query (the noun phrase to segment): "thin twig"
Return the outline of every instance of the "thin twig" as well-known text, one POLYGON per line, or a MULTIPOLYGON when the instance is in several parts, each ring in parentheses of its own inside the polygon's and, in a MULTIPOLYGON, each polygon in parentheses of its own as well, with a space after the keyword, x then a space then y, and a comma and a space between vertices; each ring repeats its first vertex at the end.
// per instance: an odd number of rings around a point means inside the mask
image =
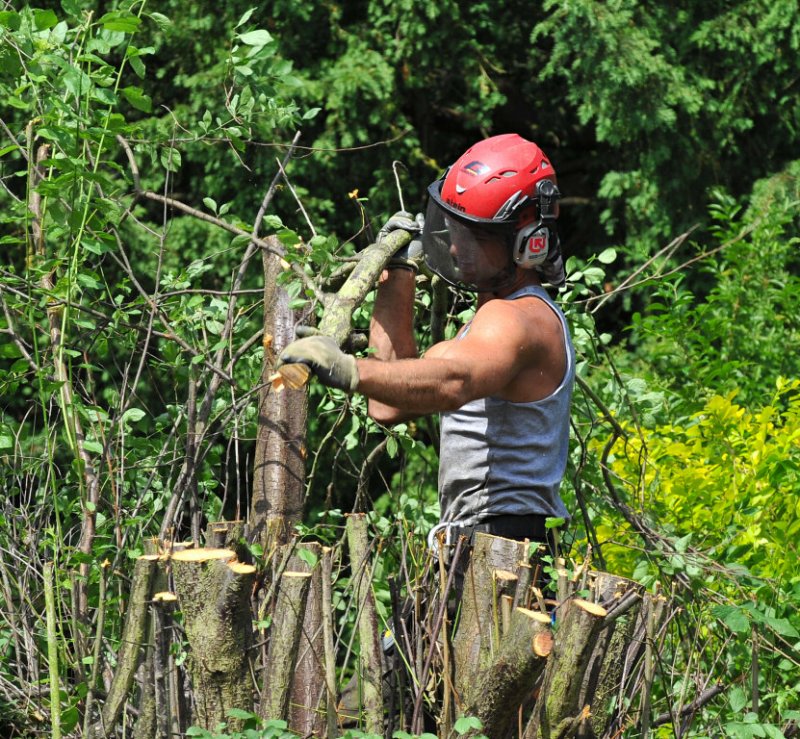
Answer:
POLYGON ((317 233, 310 218, 289 179, 280 160, 276 160, 280 171, 286 184, 293 196, 310 229, 313 237, 317 236, 317 233))

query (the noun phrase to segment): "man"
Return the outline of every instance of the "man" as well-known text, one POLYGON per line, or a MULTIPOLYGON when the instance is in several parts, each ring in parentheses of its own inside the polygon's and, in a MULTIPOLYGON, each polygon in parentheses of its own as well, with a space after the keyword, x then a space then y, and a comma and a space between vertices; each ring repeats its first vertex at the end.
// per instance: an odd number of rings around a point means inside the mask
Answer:
MULTIPOLYGON (((452 339, 438 343, 419 358, 413 331, 413 310, 416 268, 408 255, 398 255, 381 277, 370 329, 371 358, 357 359, 342 352, 328 337, 314 336, 297 340, 283 350, 278 363, 305 362, 325 384, 368 396, 370 416, 384 425, 430 413, 441 413, 441 436, 439 486, 441 521, 435 530, 445 530, 448 542, 477 531, 522 540, 547 541, 546 518, 569 516, 558 492, 566 465, 569 437, 569 407, 574 377, 574 354, 565 318, 542 286, 543 281, 559 286, 565 277, 555 223, 558 213, 556 178, 552 165, 536 144, 510 133, 476 143, 438 180, 428 188, 429 202, 422 233, 422 246, 428 267, 452 284, 478 292, 476 316, 452 339)), ((388 226, 415 229, 414 221, 394 218, 388 226)))

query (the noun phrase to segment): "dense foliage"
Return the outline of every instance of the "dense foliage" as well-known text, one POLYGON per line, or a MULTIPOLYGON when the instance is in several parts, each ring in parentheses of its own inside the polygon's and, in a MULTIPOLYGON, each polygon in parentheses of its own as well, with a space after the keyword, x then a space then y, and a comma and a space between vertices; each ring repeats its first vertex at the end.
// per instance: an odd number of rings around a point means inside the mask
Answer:
MULTIPOLYGON (((197 3, 63 0, 34 7, 7 1, 0 12, 1 183, 0 361, 0 733, 25 736, 58 726, 76 733, 118 645, 131 561, 158 532, 197 538, 205 521, 247 512, 257 422, 254 403, 265 353, 261 332, 261 235, 276 234, 286 269, 280 281, 295 309, 320 313, 315 285, 371 240, 380 221, 400 205, 419 209, 425 185, 470 143, 484 135, 514 131, 539 141, 555 162, 564 196, 561 228, 570 257, 568 285, 561 295, 579 349, 581 385, 575 395, 573 454, 563 492, 576 517, 565 538, 571 556, 581 560, 589 543, 598 564, 666 590, 685 604, 684 615, 664 636, 669 648, 657 685, 658 709, 680 711, 718 681, 723 694, 654 730, 664 736, 782 736, 795 728, 800 677, 800 579, 796 546, 800 500, 798 265, 797 58, 800 28, 797 2, 552 2, 347 2, 197 3), (54 562, 57 618, 47 620, 41 582, 54 562)), ((335 542, 342 514, 357 505, 371 508, 383 552, 375 584, 385 616, 390 606, 386 578, 407 555, 406 534, 423 534, 435 518, 436 420, 383 429, 367 419, 363 401, 312 389, 306 531, 335 542)), ((431 293, 420 284, 417 323, 421 344, 430 341, 431 293)), ((470 311, 470 298, 452 295, 449 330, 470 311)), ((354 318, 365 328, 370 302, 354 318)))

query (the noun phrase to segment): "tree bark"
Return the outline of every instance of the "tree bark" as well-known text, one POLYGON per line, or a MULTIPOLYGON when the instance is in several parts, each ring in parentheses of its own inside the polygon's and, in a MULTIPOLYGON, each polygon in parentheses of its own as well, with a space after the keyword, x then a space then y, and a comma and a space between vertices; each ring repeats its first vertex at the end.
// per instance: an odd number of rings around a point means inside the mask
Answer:
POLYGON ((642 587, 631 580, 600 572, 591 572, 589 576, 593 600, 604 606, 608 611, 603 627, 599 632, 589 660, 582 687, 579 703, 591 705, 591 713, 588 721, 581 726, 577 735, 581 739, 589 739, 596 736, 603 736, 607 728, 624 710, 620 684, 628 650, 642 602, 642 587), (608 710, 611 700, 616 694, 619 698, 612 714, 608 710))
POLYGON ((325 696, 325 653, 323 619, 323 585, 322 546, 316 542, 299 542, 296 550, 306 550, 311 556, 304 559, 296 552, 289 562, 289 569, 298 572, 308 572, 310 576, 309 590, 305 602, 290 700, 289 728, 301 736, 323 736, 325 728, 325 713, 320 709, 325 696))
POLYGON ((476 683, 472 690, 465 714, 477 716, 482 722, 482 732, 490 738, 510 736, 513 725, 516 721, 519 709, 532 695, 535 682, 545 666, 553 647, 553 637, 550 624, 550 618, 546 615, 522 608, 516 608, 512 613, 508 631, 504 636, 497 657, 476 683))
MULTIPOLYGON (((273 392, 268 379, 274 372, 274 360, 278 353, 295 338, 294 333, 297 316, 289 306, 289 298, 285 290, 277 284, 277 277, 282 270, 278 257, 263 249, 264 285, 264 355, 258 409, 258 426, 255 452, 252 496, 249 521, 251 527, 250 540, 261 544, 267 553, 288 541, 293 525, 301 521, 304 501, 307 411, 307 393, 304 387, 295 391, 287 387, 281 392, 273 392)), ((271 236, 266 240, 279 245, 277 237, 271 236)))
POLYGON ((267 662, 268 683, 264 686, 261 713, 264 718, 286 720, 289 715, 289 704, 295 667, 309 588, 312 577, 310 573, 285 571, 281 577, 270 632, 270 643, 267 662))
POLYGON ((382 668, 380 632, 371 581, 372 571, 369 554, 367 523, 365 514, 352 514, 347 517, 346 529, 352 572, 351 578, 358 615, 357 624, 360 648, 359 653, 359 665, 360 685, 365 717, 366 729, 368 733, 382 734, 384 709, 382 691, 383 666, 382 668))
POLYGON ((565 739, 574 736, 588 712, 581 703, 581 687, 597 635, 603 625, 603 619, 608 614, 602 606, 578 599, 573 599, 562 605, 553 651, 546 669, 540 695, 524 734, 524 739, 565 739))
POLYGON ((117 655, 117 666, 101 714, 101 726, 93 732, 97 736, 111 735, 120 716, 125 701, 134 681, 135 674, 140 662, 140 654, 146 643, 148 616, 148 609, 158 559, 157 555, 146 555, 136 560, 127 611, 119 651, 117 655))
POLYGON ((477 533, 472 553, 465 575, 460 619, 453 644, 456 691, 462 702, 469 697, 471 686, 475 685, 497 651, 500 620, 500 598, 507 590, 513 593, 518 579, 515 570, 527 566, 528 543, 477 533))

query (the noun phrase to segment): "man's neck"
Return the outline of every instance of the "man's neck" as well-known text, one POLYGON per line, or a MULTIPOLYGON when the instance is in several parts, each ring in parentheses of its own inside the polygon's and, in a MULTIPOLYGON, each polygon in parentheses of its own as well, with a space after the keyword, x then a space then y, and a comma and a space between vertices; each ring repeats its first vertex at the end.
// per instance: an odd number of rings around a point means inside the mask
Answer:
POLYGON ((541 281, 535 270, 525 269, 517 267, 513 279, 506 285, 493 292, 482 292, 478 294, 477 306, 479 307, 489 301, 497 298, 502 299, 507 297, 522 288, 531 285, 541 286, 541 281))

